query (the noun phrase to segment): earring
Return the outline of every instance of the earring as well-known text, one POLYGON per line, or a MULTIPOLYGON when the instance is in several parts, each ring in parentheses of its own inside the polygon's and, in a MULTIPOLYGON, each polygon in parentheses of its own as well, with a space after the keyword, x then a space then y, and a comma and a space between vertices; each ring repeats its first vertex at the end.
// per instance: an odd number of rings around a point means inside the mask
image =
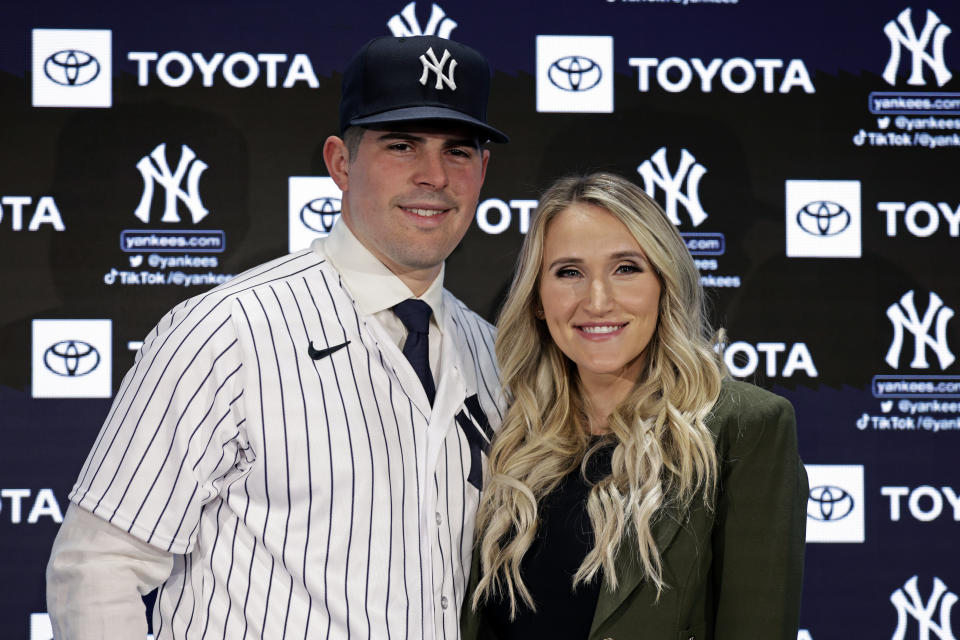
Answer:
POLYGON ((543 308, 539 305, 535 310, 535 315, 538 319, 542 319, 541 320, 545 318, 545 314, 543 308))

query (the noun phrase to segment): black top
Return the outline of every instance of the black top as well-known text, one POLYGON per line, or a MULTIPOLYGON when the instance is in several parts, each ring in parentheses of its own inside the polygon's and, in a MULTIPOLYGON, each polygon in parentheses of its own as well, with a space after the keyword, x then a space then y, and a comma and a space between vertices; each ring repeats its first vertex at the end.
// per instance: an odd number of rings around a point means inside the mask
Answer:
POLYGON ((584 479, 580 466, 563 478, 555 490, 543 498, 540 505, 540 524, 536 537, 521 562, 523 579, 536 604, 537 611, 533 612, 518 598, 516 620, 510 621, 509 599, 505 596, 492 598, 482 613, 498 638, 502 640, 541 638, 588 638, 602 582, 600 573, 592 582, 573 587, 573 578, 583 560, 594 544, 594 536, 586 510, 587 497, 593 484, 610 474, 614 442, 610 442, 590 457, 586 471, 588 479, 584 479))

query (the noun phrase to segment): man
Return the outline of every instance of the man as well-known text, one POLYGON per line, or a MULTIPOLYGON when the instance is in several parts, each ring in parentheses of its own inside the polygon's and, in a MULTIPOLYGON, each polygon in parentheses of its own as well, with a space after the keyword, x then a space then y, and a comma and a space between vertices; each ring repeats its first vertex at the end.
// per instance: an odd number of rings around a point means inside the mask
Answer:
POLYGON ((169 312, 145 340, 72 491, 70 506, 48 565, 48 603, 57 640, 145 637, 146 626, 139 594, 160 587, 153 619, 156 638, 455 638, 470 562, 474 516, 482 481, 482 454, 500 417, 492 328, 442 288, 443 263, 472 221, 489 156, 482 142, 507 138, 485 122, 490 70, 480 54, 460 44, 433 37, 373 39, 353 59, 344 75, 340 137, 328 137, 322 150, 330 174, 343 192, 341 219, 328 237, 299 252, 257 267, 169 312))

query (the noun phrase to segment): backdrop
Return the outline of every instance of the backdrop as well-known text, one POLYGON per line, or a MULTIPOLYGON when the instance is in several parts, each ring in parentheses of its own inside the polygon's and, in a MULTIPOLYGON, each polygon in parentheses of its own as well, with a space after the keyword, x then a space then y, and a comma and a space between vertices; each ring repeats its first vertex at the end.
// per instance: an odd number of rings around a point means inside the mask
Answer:
POLYGON ((44 593, 44 567, 71 487, 140 341, 166 309, 262 261, 302 247, 329 229, 339 212, 339 194, 321 163, 321 143, 336 130, 340 80, 347 60, 368 38, 386 34, 434 34, 468 43, 488 55, 493 71, 490 121, 513 137, 509 145, 492 145, 492 157, 474 226, 448 262, 446 286, 493 320, 540 189, 563 173, 602 169, 628 176, 660 202, 689 243, 712 303, 713 320, 731 336, 725 358, 733 374, 787 396, 796 406, 801 451, 811 479, 801 639, 956 640, 958 632, 960 482, 955 461, 960 445, 959 283, 953 261, 960 239, 960 34, 960 6, 953 0, 847 2, 731 0, 569 0, 562 2, 375 0, 359 4, 314 2, 82 3, 60 0, 5 7, 0 25, 0 580, 0 637, 50 640, 44 593))

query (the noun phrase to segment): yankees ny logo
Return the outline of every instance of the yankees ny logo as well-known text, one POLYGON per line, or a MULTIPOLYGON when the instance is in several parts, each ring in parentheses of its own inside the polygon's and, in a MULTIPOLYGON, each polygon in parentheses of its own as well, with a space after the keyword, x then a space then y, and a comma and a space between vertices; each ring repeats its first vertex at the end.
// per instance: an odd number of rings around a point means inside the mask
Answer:
POLYGON ((678 202, 685 207, 694 227, 700 225, 708 216, 701 206, 698 191, 699 181, 707 171, 701 164, 697 163, 694 156, 687 149, 682 149, 680 164, 675 174, 671 174, 667 165, 665 147, 661 147, 651 156, 652 160, 645 160, 637 169, 644 181, 644 189, 649 196, 654 197, 658 186, 664 191, 666 198, 665 213, 673 224, 679 226, 680 222, 677 212, 678 202), (685 179, 687 184, 687 191, 685 195, 680 192, 685 179))
POLYGON ((913 576, 900 588, 891 595, 890 600, 897 610, 897 627, 891 640, 905 640, 908 627, 908 615, 918 622, 918 640, 931 640, 931 633, 941 640, 957 640, 952 631, 951 624, 951 609, 958 599, 957 595, 948 591, 943 581, 935 576, 933 590, 928 601, 924 604, 917 588, 917 576, 913 576), (932 622, 939 602, 939 624, 932 622))
POLYGON ((945 306, 941 298, 934 292, 930 291, 929 304, 921 321, 914 302, 914 291, 910 290, 901 297, 898 303, 891 304, 886 313, 894 327, 894 336, 885 359, 891 367, 897 368, 904 339, 904 328, 914 335, 914 356, 910 366, 916 369, 929 368, 926 356, 926 347, 931 348, 937 356, 941 369, 945 369, 956 360, 948 346, 946 336, 946 325, 954 315, 954 311, 945 306), (936 338, 931 337, 930 331, 936 320, 936 338))
POLYGON ((415 2, 410 2, 400 13, 390 18, 387 25, 395 37, 405 37, 425 35, 434 35, 448 40, 452 32, 459 24, 447 16, 443 9, 436 4, 432 4, 431 14, 426 27, 422 29, 415 13, 415 2))
POLYGON ((143 178, 144 188, 140 202, 135 211, 135 215, 144 222, 149 222, 151 205, 154 193, 154 184, 158 183, 166 190, 164 212, 160 222, 171 223, 181 222, 177 211, 177 199, 182 200, 189 209, 193 223, 197 223, 209 213, 200 200, 198 187, 201 174, 209 165, 196 158, 196 153, 185 144, 181 146, 181 155, 175 172, 171 173, 166 157, 165 143, 161 143, 148 155, 140 159, 136 166, 143 178), (187 180, 187 191, 179 188, 186 174, 187 180))
POLYGON ((436 80, 435 89, 440 90, 446 84, 452 91, 457 89, 454 79, 454 71, 458 62, 450 56, 452 55, 445 48, 442 57, 439 61, 431 47, 427 50, 426 55, 421 55, 419 58, 423 66, 423 71, 419 81, 421 85, 426 86, 430 70, 436 74, 436 80), (446 76, 443 72, 443 69, 449 59, 446 76))
POLYGON ((911 8, 906 8, 898 16, 896 21, 891 20, 884 26, 884 31, 890 41, 891 51, 889 59, 882 75, 885 81, 891 85, 895 85, 896 73, 900 65, 901 46, 907 49, 912 55, 911 70, 907 83, 916 86, 924 85, 923 66, 928 65, 934 73, 938 86, 942 86, 951 79, 952 75, 944 62, 944 41, 951 32, 951 28, 941 22, 940 18, 931 10, 927 9, 926 22, 918 38, 911 17, 911 8), (932 54, 925 51, 931 44, 932 39, 932 54))

